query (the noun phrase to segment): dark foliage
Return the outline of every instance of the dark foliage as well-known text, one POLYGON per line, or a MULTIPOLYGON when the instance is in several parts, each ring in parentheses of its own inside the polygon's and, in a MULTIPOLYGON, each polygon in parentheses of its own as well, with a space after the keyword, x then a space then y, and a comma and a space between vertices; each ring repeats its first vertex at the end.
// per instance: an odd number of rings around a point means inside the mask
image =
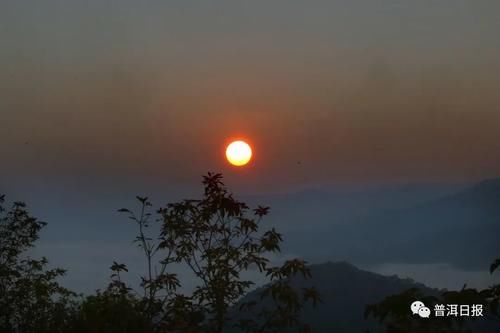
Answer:
POLYGON ((59 285, 57 278, 64 275, 65 271, 61 269, 47 269, 47 258, 35 259, 26 256, 26 251, 34 245, 40 231, 46 224, 33 217, 27 212, 25 203, 15 202, 8 208, 4 208, 4 196, 0 196, 0 332, 18 332, 22 333, 39 332, 62 332, 66 330, 72 317, 74 309, 74 298, 75 294, 59 285))
POLYGON ((144 254, 147 264, 147 272, 142 278, 144 311, 146 315, 154 321, 156 329, 174 332, 222 332, 229 324, 243 328, 247 332, 275 332, 298 326, 298 314, 305 301, 317 302, 319 298, 314 289, 299 291, 293 289, 288 283, 289 278, 297 274, 310 275, 305 262, 300 260, 289 260, 281 266, 272 266, 265 255, 280 251, 281 236, 274 228, 263 232, 259 230, 262 219, 269 213, 269 207, 261 207, 251 210, 246 204, 235 199, 223 184, 221 174, 209 174, 203 178, 204 194, 201 199, 184 200, 180 202, 168 204, 157 211, 161 231, 159 237, 153 239, 145 234, 150 222, 151 214, 147 209, 152 205, 146 197, 137 197, 142 207, 138 215, 127 209, 122 209, 138 226, 137 244, 144 254), (274 309, 256 316, 254 320, 242 322, 234 319, 229 314, 240 298, 245 295, 252 286, 254 282, 242 278, 240 274, 255 267, 272 282, 266 291, 276 303, 274 309), (180 282, 175 274, 168 269, 174 264, 186 265, 198 281, 193 294, 183 295, 177 292, 180 282))
MULTIPOLYGON (((287 261, 281 266, 272 266, 266 255, 280 251, 281 235, 274 229, 260 231, 261 220, 270 212, 268 207, 258 207, 252 210, 244 203, 236 200, 223 184, 221 174, 209 174, 203 178, 204 194, 201 199, 189 200, 169 204, 157 210, 156 219, 152 219, 151 204, 147 197, 136 197, 141 207, 137 213, 127 209, 121 209, 137 226, 138 233, 135 242, 144 255, 147 269, 141 280, 140 291, 132 290, 122 278, 128 271, 126 264, 112 262, 110 283, 104 291, 82 298, 57 284, 57 278, 65 274, 63 269, 46 269, 47 259, 35 260, 25 256, 26 250, 33 246, 44 223, 29 215, 23 203, 14 203, 7 212, 3 207, 4 197, 0 199, 0 332, 35 332, 181 332, 185 333, 206 332, 220 333, 230 326, 243 328, 248 333, 283 332, 290 328, 299 328, 304 332, 310 331, 307 325, 299 324, 299 313, 305 303, 316 304, 319 300, 319 294, 312 288, 297 290, 289 285, 290 278, 298 274, 310 278, 310 272, 305 262, 297 259, 287 261), (238 302, 253 286, 253 282, 240 277, 242 273, 255 268, 272 282, 265 288, 262 297, 273 299, 274 307, 255 314, 255 318, 243 321, 231 315, 238 302), (172 265, 184 265, 190 269, 197 284, 193 292, 186 295, 179 292, 181 284, 172 265), (158 223, 160 234, 154 237, 148 235, 150 223, 158 223)), ((242 304, 241 310, 250 311, 254 304, 242 304)))
MULTIPOLYGON (((464 333, 476 331, 474 328, 478 327, 475 322, 480 319, 494 321, 498 321, 500 318, 499 306, 500 302, 500 285, 497 284, 480 291, 470 288, 465 285, 460 291, 445 291, 436 296, 425 296, 417 289, 411 289, 399 294, 388 297, 379 303, 367 306, 365 316, 373 316, 379 320, 385 327, 384 332, 389 333, 418 332, 424 333, 428 332, 459 333, 464 333), (484 317, 475 318, 465 317, 447 317, 446 319, 433 317, 422 319, 412 316, 409 310, 409 306, 414 300, 419 300, 426 304, 480 304, 484 306, 484 317)), ((496 259, 490 269, 491 275, 498 268, 500 259, 496 259)))

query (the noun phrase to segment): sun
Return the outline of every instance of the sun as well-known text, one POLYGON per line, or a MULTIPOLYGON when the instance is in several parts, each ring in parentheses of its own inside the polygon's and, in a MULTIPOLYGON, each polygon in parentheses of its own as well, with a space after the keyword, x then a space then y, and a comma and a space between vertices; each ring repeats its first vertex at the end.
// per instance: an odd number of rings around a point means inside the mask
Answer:
POLYGON ((252 157, 252 150, 249 144, 241 140, 237 140, 229 144, 226 149, 226 157, 229 163, 235 166, 243 166, 249 163, 252 157))

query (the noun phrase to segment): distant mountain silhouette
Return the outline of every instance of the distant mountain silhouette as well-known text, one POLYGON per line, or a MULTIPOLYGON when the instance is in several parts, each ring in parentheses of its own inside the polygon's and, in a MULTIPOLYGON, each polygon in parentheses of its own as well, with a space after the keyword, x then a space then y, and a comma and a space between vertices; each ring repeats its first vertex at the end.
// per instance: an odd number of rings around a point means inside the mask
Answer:
MULTIPOLYGON (((386 276, 359 269, 346 262, 330 262, 311 266, 312 279, 306 280, 299 276, 292 282, 295 288, 304 288, 314 286, 320 293, 322 301, 316 308, 306 307, 302 313, 302 321, 311 325, 313 333, 329 333, 334 332, 349 333, 380 332, 380 325, 375 319, 370 317, 365 320, 364 316, 366 305, 378 303, 388 296, 397 294, 411 288, 418 288, 423 294, 438 296, 439 290, 433 289, 409 279, 402 279, 397 276, 386 276)), ((499 325, 488 322, 481 322, 474 325, 481 328, 478 332, 486 333, 499 332, 499 325)), ((259 292, 263 289, 257 289, 246 296, 242 301, 250 301, 259 297, 259 292)), ((240 331, 232 329, 227 332, 235 333, 240 331)), ((410 314, 409 303, 407 312, 410 314)))
POLYGON ((407 209, 401 210, 372 217, 364 221, 365 227, 360 230, 361 237, 360 241, 368 245, 366 254, 376 261, 387 261, 409 263, 433 263, 444 262, 467 268, 486 269, 493 259, 500 255, 500 242, 498 238, 500 234, 500 179, 491 179, 483 182, 452 195, 407 209))
POLYGON ((352 220, 371 216, 375 214, 392 210, 409 208, 456 192, 462 186, 452 185, 418 184, 411 185, 388 186, 379 188, 359 189, 351 189, 341 188, 326 190, 314 189, 304 190, 297 192, 269 195, 253 196, 244 197, 245 201, 255 204, 265 204, 271 207, 271 213, 270 220, 278 226, 290 229, 309 229, 309 225, 303 221, 314 222, 316 227, 321 227, 334 225, 350 224, 352 220))
MULTIPOLYGON (((320 293, 323 302, 315 308, 307 307, 302 314, 302 320, 311 325, 313 332, 328 333, 332 332, 359 333, 378 327, 377 321, 371 318, 365 320, 364 315, 366 305, 380 302, 386 297, 414 287, 419 288, 431 294, 436 294, 438 290, 433 290, 421 284, 416 283, 409 279, 401 279, 396 276, 389 277, 362 270, 346 262, 329 263, 310 266, 312 276, 312 280, 305 280, 301 277, 296 278, 292 285, 298 288, 314 286, 320 293)), ((260 288, 245 297, 244 301, 248 301, 258 297, 260 288)))
POLYGON ((311 262, 320 262, 330 260, 344 260, 365 266, 387 263, 418 264, 449 263, 460 269, 487 270, 491 261, 500 255, 500 242, 498 238, 500 231, 500 179, 490 179, 468 187, 428 185, 403 186, 359 192, 345 192, 305 191, 293 194, 263 198, 272 207, 270 219, 265 223, 276 224, 284 235, 285 242, 284 251, 288 253, 298 253, 311 262))
MULTIPOLYGON (((311 262, 324 262, 330 260, 345 260, 358 263, 374 263, 371 256, 362 250, 368 248, 363 245, 362 231, 371 223, 373 217, 386 215, 391 212, 409 209, 454 193, 464 187, 456 185, 415 184, 411 185, 390 186, 357 190, 342 188, 338 188, 327 190, 307 190, 291 193, 245 197, 245 201, 254 204, 265 204, 271 207, 271 213, 265 224, 275 226, 283 233, 285 241, 284 246, 284 252, 300 254, 311 262)), ((387 231, 382 228, 377 233, 385 235, 387 231)))
POLYGON ((379 302, 389 295, 393 295, 411 288, 419 288, 430 295, 438 292, 409 279, 401 279, 396 276, 389 277, 362 270, 346 262, 330 263, 311 266, 312 280, 308 281, 298 277, 295 284, 298 288, 302 287, 313 286, 318 290, 322 298, 322 303, 315 308, 307 307, 303 313, 303 321, 311 325, 313 332, 356 332, 360 333, 379 326, 373 318, 365 320, 364 315, 366 305, 379 302))

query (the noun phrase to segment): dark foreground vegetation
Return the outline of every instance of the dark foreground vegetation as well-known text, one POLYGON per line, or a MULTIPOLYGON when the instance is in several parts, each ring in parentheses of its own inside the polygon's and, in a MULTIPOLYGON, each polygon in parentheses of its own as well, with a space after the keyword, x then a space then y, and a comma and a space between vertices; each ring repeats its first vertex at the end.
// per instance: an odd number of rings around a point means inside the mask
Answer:
POLYGON ((171 203, 153 213, 150 202, 144 197, 137 198, 141 206, 138 212, 127 209, 121 209, 137 226, 138 233, 135 242, 144 255, 147 266, 139 292, 128 286, 123 277, 128 270, 125 264, 113 262, 110 283, 106 289, 90 296, 79 295, 60 286, 56 279, 66 272, 61 269, 47 269, 47 259, 33 259, 26 256, 26 251, 33 246, 45 224, 30 215, 23 203, 16 202, 8 209, 4 208, 4 197, 1 198, 0 241, 0 332, 108 332, 222 332, 225 328, 236 327, 246 332, 283 332, 292 328, 305 332, 309 331, 307 324, 298 322, 300 311, 305 302, 317 303, 320 297, 313 288, 295 289, 289 283, 291 277, 299 274, 306 278, 311 275, 305 261, 289 260, 279 266, 273 266, 266 255, 280 251, 281 236, 275 229, 260 231, 260 223, 270 209, 262 206, 252 210, 245 204, 235 199, 222 182, 221 174, 209 174, 203 178, 204 196, 200 199, 171 203), (273 300, 270 307, 256 309, 257 302, 237 303, 252 287, 253 282, 242 278, 242 272, 255 268, 267 277, 270 283, 262 291, 262 297, 273 300), (172 269, 172 265, 186 265, 198 283, 193 292, 187 295, 178 292, 182 283, 172 269), (228 314, 237 304, 240 310, 253 314, 251 318, 235 320, 228 314), (153 237, 147 234, 150 223, 160 223, 160 234, 153 237))
MULTIPOLYGON (((26 252, 34 246, 40 231, 46 224, 31 216, 24 203, 5 204, 4 196, 0 197, 0 332, 30 333, 35 332, 182 332, 187 333, 206 332, 210 333, 231 332, 263 333, 268 332, 323 332, 313 323, 309 323, 303 310, 312 311, 322 300, 316 288, 301 284, 299 288, 294 281, 310 281, 311 271, 304 261, 296 259, 286 261, 281 265, 273 265, 269 260, 269 254, 280 252, 281 236, 275 229, 261 230, 261 220, 270 212, 268 207, 258 207, 252 210, 246 204, 235 199, 222 182, 221 174, 209 174, 203 178, 204 194, 201 199, 179 201, 154 210, 147 197, 138 197, 139 210, 120 209, 137 227, 136 245, 143 254, 147 269, 141 278, 140 290, 133 289, 126 282, 127 264, 112 262, 109 285, 92 295, 80 295, 61 286, 57 280, 66 273, 63 269, 49 269, 47 258, 33 259, 26 252), (186 295, 181 292, 182 282, 175 273, 177 265, 183 265, 190 269, 197 283, 194 291, 186 295), (255 269, 265 276, 269 282, 247 297, 254 283, 243 278, 245 270, 255 269), (151 230, 159 230, 159 234, 150 235, 151 230)), ((427 303, 484 304, 488 320, 499 321, 498 308, 500 297, 500 285, 480 291, 464 287, 461 291, 427 294, 417 289, 411 289, 366 308, 366 316, 379 320, 380 326, 375 330, 389 333, 410 332, 468 332, 477 330, 473 324, 459 320, 433 318, 418 320, 410 315, 409 306, 416 298, 427 303)), ((492 274, 500 264, 498 259, 491 267, 492 274)))

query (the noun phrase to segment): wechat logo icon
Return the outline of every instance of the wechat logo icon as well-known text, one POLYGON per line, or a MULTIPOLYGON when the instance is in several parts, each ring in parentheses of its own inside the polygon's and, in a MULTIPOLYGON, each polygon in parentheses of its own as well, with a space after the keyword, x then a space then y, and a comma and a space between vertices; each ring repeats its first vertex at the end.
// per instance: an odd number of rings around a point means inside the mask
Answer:
POLYGON ((422 318, 429 318, 430 316, 431 311, 430 310, 428 307, 426 307, 424 303, 420 301, 416 301, 411 304, 410 308, 413 315, 418 315, 422 318))

